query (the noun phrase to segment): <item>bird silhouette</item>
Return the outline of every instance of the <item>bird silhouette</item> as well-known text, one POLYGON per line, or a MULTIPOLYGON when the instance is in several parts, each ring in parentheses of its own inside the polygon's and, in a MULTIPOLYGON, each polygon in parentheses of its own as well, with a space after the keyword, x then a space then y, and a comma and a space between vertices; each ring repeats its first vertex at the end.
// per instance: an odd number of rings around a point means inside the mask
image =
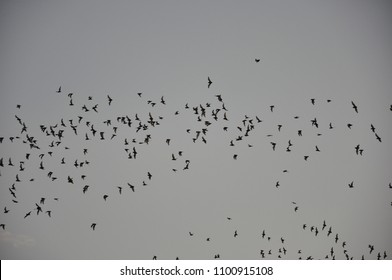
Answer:
POLYGON ((208 88, 210 88, 210 87, 212 83, 212 82, 209 76, 208 78, 208 88))
POLYGON ((369 254, 373 254, 372 253, 374 250, 374 245, 368 245, 368 247, 370 250, 369 254))
POLYGON ((88 191, 89 185, 85 185, 83 188, 83 194, 86 193, 87 189, 88 191))
POLYGON ((357 155, 359 154, 360 146, 359 144, 355 146, 355 150, 357 155))
POLYGON ((332 235, 332 229, 330 226, 327 233, 327 235, 328 237, 331 233, 332 235))
POLYGON ((357 114, 358 112, 358 108, 354 102, 352 100, 351 103, 353 107, 353 109, 354 109, 357 114))
MULTIPOLYGON (((103 101, 95 104, 91 96, 85 99, 85 104, 79 102, 81 95, 70 92, 65 100, 63 106, 68 110, 68 114, 60 115, 58 119, 48 118, 46 123, 40 124, 36 127, 37 133, 41 133, 42 139, 33 134, 34 125, 26 125, 22 108, 26 108, 18 103, 16 106, 21 115, 15 115, 14 121, 18 128, 15 135, 8 135, 4 137, 0 137, 0 143, 2 143, 4 138, 6 145, 13 145, 19 149, 19 145, 25 145, 26 149, 35 149, 40 152, 33 151, 26 154, 23 150, 22 160, 17 157, 6 155, 3 163, 3 156, 0 160, 0 176, 7 172, 10 172, 11 185, 8 197, 11 203, 10 208, 4 207, 8 201, 2 201, 4 209, 4 214, 12 212, 6 216, 12 218, 13 213, 25 213, 14 211, 14 208, 23 207, 25 199, 29 199, 23 194, 24 188, 19 186, 27 184, 29 179, 25 176, 36 169, 38 173, 34 178, 30 178, 31 183, 42 174, 42 178, 50 183, 57 179, 56 175, 61 179, 53 184, 61 184, 61 181, 72 184, 81 188, 85 198, 90 200, 97 196, 93 193, 98 191, 98 199, 101 194, 104 201, 99 198, 99 203, 112 204, 106 199, 113 193, 113 189, 107 193, 99 193, 99 188, 88 188, 91 183, 90 168, 86 167, 92 161, 92 167, 94 167, 93 159, 95 159, 96 145, 104 144, 105 149, 111 152, 113 148, 119 147, 124 154, 124 158, 134 160, 138 167, 143 168, 139 174, 147 174, 147 178, 142 176, 136 179, 143 183, 139 185, 147 186, 147 181, 152 179, 151 171, 146 170, 146 166, 150 166, 147 161, 148 157, 144 158, 147 149, 153 150, 155 143, 167 144, 170 151, 166 151, 167 156, 162 159, 167 163, 171 163, 168 167, 167 171, 172 170, 177 173, 172 176, 181 176, 181 170, 179 166, 184 163, 183 155, 190 155, 183 166, 183 170, 189 169, 191 157, 196 155, 185 150, 180 150, 178 138, 173 135, 156 133, 158 127, 161 123, 165 125, 171 122, 166 122, 168 115, 175 119, 180 113, 180 108, 174 107, 174 104, 170 103, 168 98, 160 95, 156 99, 152 98, 138 104, 142 112, 133 112, 127 109, 124 113, 114 109, 111 105, 113 100, 111 96, 107 95, 107 101, 104 95, 103 101), (101 105, 107 102, 110 107, 101 105), (70 106, 75 106, 72 108, 68 108, 68 100, 70 106), (4 166, 4 161, 6 164, 8 158, 8 165, 4 166), (103 108, 98 111, 98 106, 103 108), (79 184, 82 179, 84 184, 79 184), (105 140, 102 144, 99 140, 105 140), (61 167, 61 171, 55 167, 61 167), (78 145, 77 139, 81 140, 78 145), (131 112, 134 117, 130 117, 131 112), (39 170, 44 170, 43 174, 39 170), (79 175, 81 179, 77 180, 79 175), (105 134, 110 136, 105 137, 105 134)), ((292 115, 287 114, 280 116, 280 110, 276 111, 277 115, 272 114, 271 116, 263 121, 259 116, 251 115, 247 112, 237 112, 232 113, 231 107, 223 102, 224 94, 217 94, 213 96, 209 96, 207 100, 192 105, 190 100, 185 105, 185 110, 181 112, 181 116, 185 121, 189 116, 193 122, 186 129, 186 136, 194 142, 196 148, 198 143, 204 143, 202 150, 199 151, 208 153, 211 148, 219 147, 219 140, 223 140, 225 145, 228 144, 232 147, 236 146, 236 151, 229 152, 229 148, 221 151, 226 151, 228 156, 232 155, 234 160, 238 159, 241 151, 241 161, 237 163, 240 164, 249 157, 243 156, 241 148, 246 147, 253 148, 251 152, 255 154, 263 148, 268 148, 268 142, 259 141, 259 132, 273 138, 270 143, 275 155, 291 157, 289 162, 284 159, 275 162, 280 164, 276 170, 278 172, 283 170, 284 176, 296 176, 295 169, 286 165, 292 161, 295 165, 295 160, 300 161, 303 155, 305 161, 309 160, 309 155, 298 154, 297 151, 301 151, 302 147, 304 151, 308 151, 315 147, 316 152, 320 152, 318 145, 328 145, 328 136, 334 134, 338 136, 340 132, 338 128, 342 125, 344 126, 347 122, 342 120, 338 123, 338 119, 327 119, 328 115, 319 114, 319 106, 312 107, 314 113, 318 114, 314 118, 310 120, 312 129, 318 128, 315 132, 308 132, 309 125, 308 121, 302 122, 302 117, 293 115, 295 122, 292 118, 292 115), (283 155, 276 147, 287 140, 288 143, 285 150, 292 153, 283 155), (314 135, 320 136, 320 142, 315 143, 310 141, 314 135), (276 132, 273 134, 269 134, 262 132, 269 128, 276 132), (296 132, 303 138, 298 139, 292 137, 296 136, 296 132), (237 123, 234 121, 236 116, 242 116, 246 116, 242 118, 237 118, 237 123), (328 133, 323 133, 324 129, 328 129, 328 133), (334 128, 333 123, 336 127, 335 131, 329 130, 334 128), (259 125, 262 121, 265 127, 259 125), (276 115, 277 119, 271 118, 276 115), (320 120, 320 129, 318 120, 320 120), (219 138, 221 136, 228 138, 219 138)), ((24 215, 25 219, 33 213, 39 215, 40 212, 45 212, 45 216, 51 217, 52 210, 46 208, 52 206, 52 199, 58 202, 58 198, 51 198, 49 191, 57 190, 57 188, 48 189, 48 193, 44 195, 38 194, 38 198, 42 196, 47 197, 39 199, 39 204, 34 202, 38 200, 29 201, 33 204, 28 204, 26 209, 32 210, 24 215), (28 207, 35 204, 35 206, 28 207)), ((319 240, 328 237, 332 234, 332 228, 328 224, 329 230, 326 232, 327 225, 324 219, 322 224, 309 225, 301 223, 303 229, 302 234, 310 233, 307 229, 319 240), (320 226, 320 236, 318 226, 320 226), (325 230, 325 235, 321 232, 325 230)), ((292 247, 287 244, 283 246, 271 247, 277 245, 274 241, 269 243, 270 248, 263 248, 260 252, 263 259, 266 255, 266 251, 271 258, 284 258, 287 252, 286 247, 290 250, 292 247)), ((352 259, 356 255, 352 255, 347 245, 349 240, 342 242, 338 252, 337 245, 331 249, 332 253, 327 252, 326 258, 341 258, 352 259)), ((366 121, 364 126, 359 125, 356 121, 352 121, 346 126, 352 130, 348 133, 340 135, 346 137, 354 137, 352 133, 355 133, 361 129, 366 128, 366 121)), ((381 138, 378 134, 382 133, 382 126, 378 127, 376 123, 370 123, 370 129, 376 139, 381 143, 381 138), (376 134, 376 125, 378 129, 376 134)), ((304 206, 299 212, 299 206, 296 202, 292 202, 294 211, 297 218, 301 219, 303 213, 306 210, 304 206)), ((358 144, 347 141, 354 149, 357 155, 363 155, 364 149, 358 144)), ((365 147, 367 152, 365 157, 358 159, 363 160, 367 160, 367 155, 371 153, 373 147, 369 143, 369 148, 365 147)), ((371 258, 382 259, 382 250, 378 250, 371 258)), ((297 257, 311 259, 319 259, 320 255, 307 256, 303 255, 297 257)), ((334 227, 334 233, 335 237, 328 241, 337 243, 339 239, 334 227)), ((116 187, 121 195, 123 188, 115 185, 125 183, 117 182, 111 185, 116 187)), ((279 103, 263 109, 274 112, 275 106, 280 106, 279 103)), ((351 100, 354 111, 358 114, 358 106, 351 100)), ((237 228, 234 232, 233 236, 238 238, 238 231, 243 229, 237 228)), ((266 238, 269 242, 276 237, 272 234, 266 238)), ((280 180, 275 180, 275 188, 280 187, 280 180)), ((135 192, 135 186, 127 183, 132 192, 135 192)), ((213 81, 208 76, 208 87, 209 89, 213 81)), ((310 98, 311 105, 315 105, 316 98, 310 98)), ((354 180, 348 184, 349 188, 354 188, 354 180)), ((326 146, 322 146, 323 151, 332 151, 326 146)), ((261 235, 263 239, 267 236, 264 229, 261 235)), ((280 236, 280 241, 282 244, 286 242, 284 238, 280 236)), ((125 161, 131 166, 124 166, 132 168, 132 161, 125 161)), ((230 217, 226 217, 230 224, 234 225, 230 217)), ((92 230, 95 230, 96 222, 91 225, 92 230)), ((200 166, 200 162, 196 160, 195 167, 200 166)), ((374 247, 369 247, 371 255, 374 250, 374 247)), ((196 238, 191 242, 200 242, 200 239, 196 238)), ((392 183, 389 183, 387 188, 392 189, 392 183)), ((310 166, 305 164, 300 168, 307 168, 310 166)), ((214 258, 219 258, 219 254, 215 253, 214 258)), ((206 241, 210 241, 210 237, 204 237, 206 241)), ((142 93, 140 91, 137 96, 142 97, 142 93)), ((109 160, 102 163, 106 163, 113 164, 109 160)), ((7 199, 7 195, 3 195, 2 199, 7 199)), ((1 224, 0 226, 4 229, 6 224, 1 224)), ((61 93, 61 85, 57 92, 61 93)), ((193 232, 189 232, 189 236, 193 236, 193 232)), ((261 61, 256 57, 255 62, 261 61)), ((287 243, 291 240, 287 236, 287 243)), ((384 251, 384 258, 386 258, 386 251, 384 251)), ((78 194, 82 192, 77 188, 78 194)), ((332 100, 327 99, 327 104, 332 100)), ((9 146, 5 146, 5 152, 9 146)), ((117 160, 123 160, 119 156, 117 160)), ((187 174, 193 174, 189 170, 187 174)), ((154 191, 153 187, 148 191, 154 191)), ((302 254, 301 249, 297 253, 302 254)), ((131 97, 138 99, 135 95, 131 97)), ((137 197, 142 194, 138 192, 137 197)), ((348 138, 349 141, 355 138, 348 138)), ((278 191, 285 191, 284 188, 278 191)), ((123 195, 127 194, 126 189, 123 195)), ((288 198, 292 201, 295 198, 288 198)), ((182 131, 182 127, 177 128, 182 131)), ((70 187, 70 192, 74 189, 70 187)), ((11 226, 7 224, 7 229, 11 226)), ((214 241, 219 239, 214 237, 214 241)), ((331 106, 330 110, 335 109, 331 106)), ((294 251, 299 248, 293 248, 294 251)), ((116 97, 112 97, 117 101, 116 97)), ((339 115, 331 115, 334 117, 339 115)), ((362 186, 361 182, 357 182, 362 186)), ((305 173, 300 176, 308 174, 305 173)), ((262 114, 262 112, 256 114, 262 114)))
POLYGON ((260 59, 256 58, 255 61, 257 63, 261 62, 260 61, 260 59))
POLYGON ((36 202, 35 206, 36 204, 36 208, 33 210, 37 210, 37 216, 41 211, 42 213, 42 209, 36 202))
POLYGON ((129 187, 130 187, 133 192, 135 192, 134 186, 129 183, 127 183, 129 187))
POLYGON ((108 101, 108 105, 110 106, 113 100, 109 95, 107 95, 108 101))

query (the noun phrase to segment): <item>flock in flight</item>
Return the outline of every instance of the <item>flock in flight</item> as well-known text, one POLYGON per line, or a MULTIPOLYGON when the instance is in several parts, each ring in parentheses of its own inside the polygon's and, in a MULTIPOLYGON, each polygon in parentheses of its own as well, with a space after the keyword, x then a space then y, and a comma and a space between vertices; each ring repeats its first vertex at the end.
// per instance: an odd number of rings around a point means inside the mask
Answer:
MULTIPOLYGON (((21 117, 22 105, 18 104, 15 116, 16 124, 20 130, 20 134, 0 137, 0 145, 7 141, 13 144, 22 144, 27 148, 23 158, 11 156, 7 158, 0 156, 0 176, 14 174, 14 180, 8 187, 8 196, 4 191, 1 200, 3 212, 0 218, 0 229, 8 230, 8 224, 1 222, 17 208, 28 203, 21 198, 19 194, 28 183, 35 181, 35 177, 29 178, 24 175, 29 168, 37 170, 46 177, 48 183, 58 181, 65 185, 69 184, 79 186, 82 196, 94 191, 88 183, 89 175, 82 172, 80 176, 72 173, 65 175, 56 171, 52 166, 73 166, 73 170, 81 170, 90 164, 89 155, 89 142, 94 141, 104 141, 108 143, 114 139, 123 143, 118 147, 123 150, 124 160, 137 160, 144 155, 139 147, 148 146, 152 139, 152 130, 164 122, 166 118, 153 111, 156 107, 167 106, 167 99, 163 96, 156 100, 145 98, 142 92, 138 92, 134 95, 152 109, 147 116, 136 114, 115 115, 100 122, 91 122, 90 114, 97 116, 103 111, 109 112, 113 103, 118 99, 108 94, 104 102, 96 102, 94 96, 88 96, 82 103, 80 93, 76 99, 72 92, 64 93, 61 85, 54 93, 68 97, 66 105, 77 109, 77 114, 69 119, 60 118, 57 122, 50 124, 40 124, 38 130, 27 125, 31 119, 21 117), (77 138, 84 148, 80 152, 79 157, 70 159, 67 155, 73 148, 66 145, 64 140, 70 135, 77 138)), ((215 94, 212 101, 201 104, 192 105, 188 103, 172 112, 174 116, 181 118, 180 110, 188 111, 199 125, 200 129, 186 128, 185 132, 191 143, 202 143, 208 146, 208 135, 210 126, 221 126, 222 133, 235 131, 237 135, 224 144, 233 147, 242 142, 251 149, 255 145, 246 141, 250 134, 262 127, 263 119, 259 116, 246 116, 236 124, 229 119, 229 111, 225 103, 223 94, 215 94)), ((355 256, 350 253, 349 242, 341 238, 337 229, 324 220, 317 224, 303 224, 299 226, 305 235, 322 238, 323 242, 330 241, 332 247, 324 254, 314 256, 307 254, 301 248, 295 251, 296 259, 388 259, 387 251, 368 244, 365 252, 359 256, 355 256)), ((293 246, 287 245, 286 236, 273 236, 268 233, 268 229, 260 229, 260 239, 263 248, 255 248, 259 253, 260 258, 279 259, 285 258, 288 252, 293 246)), ((188 172, 192 168, 191 159, 186 157, 186 151, 173 147, 173 138, 164 138, 153 141, 161 141, 173 150, 167 158, 169 168, 168 172, 188 172)), ((146 171, 141 182, 124 182, 124 185, 117 185, 101 194, 103 204, 114 195, 123 195, 127 190, 137 194, 138 188, 148 186, 155 176, 150 171, 146 171)), ((49 196, 30 202, 31 208, 20 217, 13 218, 31 219, 39 215, 45 215, 49 218, 53 218, 56 211, 48 206, 48 201, 57 202, 62 198, 49 196)), ((270 148, 274 152, 281 150, 289 153, 295 150, 295 140, 305 136, 306 132, 302 128, 297 130, 295 135, 284 145, 278 142, 273 134, 268 134, 270 148)), ((369 131, 380 145, 384 143, 375 125, 369 123, 369 131)), ((308 124, 317 130, 316 136, 323 136, 319 129, 319 121, 315 116, 308 124)), ((355 144, 352 152, 359 156, 364 156, 364 148, 359 144, 355 144)), ((93 221, 88 225, 92 231, 102 230, 98 221, 93 221)), ((360 106, 351 100, 352 111, 360 115, 360 106)), ((232 233, 232 238, 241 238, 241 229, 235 229, 232 233)), ((273 104, 267 107, 270 114, 274 114, 274 110, 280 105, 273 104)), ((303 161, 310 161, 312 153, 301 155, 303 161)), ((237 152, 233 152, 232 159, 237 161, 242 156, 237 152)), ((211 88, 213 84, 211 77, 207 77, 207 89, 211 88)), ((354 180, 345 185, 350 189, 356 188, 354 180)), ((310 104, 316 107, 319 100, 311 97, 310 104)), ((299 211, 299 205, 293 201, 292 206, 295 213, 299 211)), ((191 238, 196 238, 197 234, 191 230, 186 234, 191 238)), ((283 124, 277 124, 277 134, 285 128, 283 124)), ((217 259, 221 258, 221 252, 216 252, 211 258, 217 259)), ((314 148, 315 153, 321 153, 321 148, 317 144, 314 148)), ((331 131, 337 124, 329 123, 327 127, 331 131)), ((233 223, 232 217, 222 217, 229 223, 233 223)), ((281 184, 279 180, 271 187, 280 188, 281 184)), ((205 237, 205 242, 212 242, 212 237, 205 237)), ((353 124, 347 123, 347 129, 353 129, 353 124)), ((385 187, 392 190, 392 182, 385 187)), ((254 63, 259 63, 260 59, 256 58, 254 63)), ((158 259, 158 253, 151 258, 158 259)), ((284 168, 283 173, 290 172, 284 168)), ((388 109, 392 112, 392 105, 388 109)), ((293 119, 300 119, 298 115, 293 119)), ((333 102, 330 98, 327 103, 333 102)), ((6 187, 2 182, 2 188, 6 187)))

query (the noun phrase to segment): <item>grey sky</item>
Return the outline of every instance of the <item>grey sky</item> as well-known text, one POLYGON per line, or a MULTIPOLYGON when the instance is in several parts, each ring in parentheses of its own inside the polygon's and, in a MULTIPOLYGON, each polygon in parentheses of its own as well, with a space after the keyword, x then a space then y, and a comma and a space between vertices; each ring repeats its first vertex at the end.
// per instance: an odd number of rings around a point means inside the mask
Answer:
POLYGON ((1 168, 0 208, 8 207, 10 213, 0 213, 0 224, 6 224, 6 230, 0 229, 0 259, 150 259, 155 255, 161 259, 211 259, 217 253, 224 259, 260 259, 260 250, 265 250, 267 258, 324 258, 333 246, 338 259, 345 259, 342 246, 344 240, 350 257, 376 259, 378 252, 392 255, 392 190, 387 185, 392 182, 391 117, 392 59, 390 53, 392 46, 391 23, 392 7, 389 1, 2 1, 0 5, 0 137, 4 137, 0 150, 5 166, 1 168), (60 124, 62 117, 67 125, 61 145, 55 148, 48 147, 52 139, 41 132, 39 126, 60 124), (102 123, 109 118, 119 130, 113 141, 84 140, 88 120, 108 138, 113 130, 102 123), (31 150, 17 138, 12 144, 8 137, 20 135, 21 127, 15 118, 15 113, 27 124, 29 135, 38 139, 41 150, 31 150), (199 139, 193 144, 195 131, 205 127, 193 112, 193 107, 210 103, 205 120, 210 120, 205 145, 199 139), (139 152, 137 159, 127 160, 123 139, 143 141, 146 134, 151 134, 151 144, 129 144, 139 152), (246 115, 254 120, 255 129, 232 147, 228 143, 242 133, 238 129, 246 115), (145 124, 150 113, 156 118, 163 117, 158 126, 136 133, 136 113, 145 124), (223 120, 223 109, 215 122, 210 110, 223 107, 216 94, 222 95, 229 121, 223 120), (46 198, 43 210, 52 210, 52 219, 44 213, 36 215, 34 208, 42 196, 46 198), (9 190, 17 173, 22 181, 15 184, 19 204, 14 204, 9 190), (133 123, 130 129, 116 122, 116 117, 129 115, 133 123), (76 137, 67 120, 77 122, 78 116, 84 116, 76 137), (19 173, 19 161, 24 160, 26 151, 31 153, 31 159, 25 162, 25 171, 19 173), (80 168, 73 167, 74 159, 90 161, 90 165, 80 168), (98 113, 81 111, 84 104, 89 108, 98 103, 98 113), (383 140, 380 144, 370 129, 372 123, 383 140), (39 169, 40 153, 44 153, 45 171, 39 169), (364 149, 363 156, 356 155, 354 147, 358 144, 364 149), (46 176, 50 170, 58 179, 53 182, 46 176), (285 152, 289 139, 293 143, 292 152, 285 152), (76 180, 74 185, 66 183, 68 174, 76 180), (320 232, 317 237, 309 229, 316 226, 320 232), (134 194, 127 186, 127 182, 136 185, 134 194), (85 184, 91 186, 85 195, 81 192, 85 184), (183 170, 186 159, 190 160, 189 170, 183 170), (68 106, 71 91, 75 106, 68 106), (310 124, 316 116, 319 129, 310 124), (370 256, 368 244, 374 245, 375 250, 370 256), (359 114, 355 113, 351 101, 358 106, 359 114), (272 151, 270 142, 277 143, 276 151, 272 151), (326 232, 331 225, 333 232, 328 238, 326 232), (10 156, 16 166, 7 166, 10 156), (94 221, 97 225, 95 232, 89 227, 94 221), (116 186, 123 186, 123 194, 119 194, 116 186), (107 94, 114 99, 108 107, 107 94), (207 88, 207 76, 214 82, 207 88), (278 251, 284 247, 288 250, 286 255, 278 251), (28 211, 33 211, 29 218, 23 218, 28 211), (147 177, 147 171, 154 175, 150 181, 147 177), (336 233, 340 236, 337 245, 334 240, 336 233), (166 105, 160 104, 161 95, 166 101, 166 105), (105 193, 109 196, 106 202, 101 198, 105 193), (270 113, 270 105, 275 105, 274 113, 270 113), (83 156, 83 148, 88 148, 88 154, 83 156), (179 158, 171 161, 172 152, 179 158), (256 115, 264 121, 257 124, 256 115), (321 230, 324 219, 328 226, 321 230), (55 93, 60 85, 63 93, 55 93), (67 165, 60 165, 62 156, 67 165), (354 189, 347 187, 354 180, 354 189), (158 103, 153 108, 149 100, 158 103), (296 135, 301 128, 303 137, 296 135), (267 237, 260 237, 264 229, 267 237), (315 97, 315 106, 309 101, 315 97), (314 151, 317 144, 321 152, 314 151))

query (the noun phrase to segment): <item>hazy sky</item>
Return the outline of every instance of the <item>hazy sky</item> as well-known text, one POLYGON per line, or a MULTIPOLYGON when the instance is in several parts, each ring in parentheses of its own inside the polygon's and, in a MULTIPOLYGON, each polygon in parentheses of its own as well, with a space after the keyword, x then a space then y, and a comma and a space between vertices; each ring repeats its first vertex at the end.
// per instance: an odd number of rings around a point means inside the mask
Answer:
POLYGON ((0 224, 5 224, 5 230, 0 229, 0 259, 150 259, 155 255, 159 259, 212 259, 218 253, 222 259, 260 259, 262 249, 268 259, 326 258, 333 246, 336 259, 355 258, 377 259, 377 254, 392 256, 392 189, 388 186, 392 181, 392 110, 392 55, 392 6, 389 1, 144 1, 12 1, 0 2, 0 137, 4 137, 0 150, 4 166, 0 168, 0 224), (41 131, 40 126, 56 126, 55 130, 64 129, 64 137, 58 146, 49 147, 56 138, 41 131), (40 149, 30 149, 25 135, 33 136, 40 149), (131 128, 116 120, 127 115, 132 121, 131 128), (136 158, 128 159, 127 147, 131 153, 134 146, 138 153, 136 158), (22 135, 16 114, 28 128, 22 135), (135 132, 139 124, 135 114, 148 129, 135 132), (75 160, 90 163, 81 167, 74 167, 75 160), (204 128, 209 129, 196 140, 191 140, 204 128), (255 127, 244 136, 250 120, 255 127), (153 127, 149 122, 149 113, 158 124, 153 127), (77 136, 72 130, 69 119, 77 126, 77 136), (91 136, 91 124, 98 131, 96 137, 91 136), (201 104, 206 110, 206 117, 200 117, 201 104), (356 155, 355 148, 359 143, 362 155, 356 155), (142 143, 147 135, 152 136, 149 144, 142 143), (16 200, 9 190, 14 183, 16 200), (19 161, 24 161, 24 172, 19 169, 19 161), (207 89, 207 76, 214 82, 207 89), (286 151, 289 139, 292 144, 290 153, 286 151), (74 185, 67 182, 67 176, 74 178, 74 185), (36 203, 44 212, 37 215, 36 203), (135 193, 128 187, 127 182, 135 186, 135 193), (219 109, 216 121, 211 113, 219 109), (100 140, 99 132, 104 132, 105 140, 100 140), (315 118, 318 124, 318 129, 310 121, 315 118), (358 106, 358 114, 353 108, 352 101, 358 106), (91 109, 98 103, 98 114, 91 109), (109 107, 107 95, 114 99, 109 107), (54 181, 46 175, 53 171, 54 181), (68 93, 73 93, 71 107, 68 93), (375 133, 381 137, 382 142, 377 141, 375 133), (199 107, 197 116, 192 107, 199 107), (188 159, 190 169, 184 170, 188 159), (83 195, 84 185, 90 186, 83 195), (10 157, 14 166, 7 165, 10 157), (95 231, 89 226, 96 222, 95 231), (369 245, 375 246, 371 255, 369 245), (277 143, 274 152, 271 142, 277 143), (62 93, 55 93, 61 85, 62 93), (39 169, 41 160, 45 169, 39 169), (160 102, 163 95, 166 105, 160 102), (109 127, 104 122, 111 119, 109 127), (51 211, 50 219, 45 211, 51 211))

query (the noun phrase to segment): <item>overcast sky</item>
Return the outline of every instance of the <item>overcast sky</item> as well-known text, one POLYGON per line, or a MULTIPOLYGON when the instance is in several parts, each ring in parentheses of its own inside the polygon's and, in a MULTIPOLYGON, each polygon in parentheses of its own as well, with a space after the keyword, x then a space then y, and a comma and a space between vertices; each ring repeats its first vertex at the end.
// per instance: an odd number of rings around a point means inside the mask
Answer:
POLYGON ((392 110, 392 55, 392 5, 387 1, 35 1, 13 1, 0 2, 0 137, 4 137, 0 147, 1 168, 0 213, 0 252, 1 259, 152 259, 211 259, 218 254, 223 259, 261 259, 263 249, 265 259, 331 258, 331 247, 336 259, 355 258, 377 259, 377 253, 390 259, 392 254, 392 189, 388 187, 392 180, 392 110), (58 124, 54 131, 64 130, 64 138, 52 147, 58 139, 43 132, 39 125, 49 128, 58 124), (30 148, 26 135, 33 137, 40 149, 30 148), (117 120, 126 115, 132 121, 131 128, 117 120), (148 129, 136 132, 140 121, 148 129), (135 146, 137 158, 127 158, 135 146), (204 128, 209 129, 195 140, 196 134, 204 128), (91 125, 98 131, 96 137, 92 136, 91 125), (90 162, 75 168, 74 162, 90 162), (78 127, 76 136, 69 120, 78 127), (355 147, 359 144, 362 155, 356 154, 355 147), (44 210, 37 215, 36 203, 44 210), (149 144, 143 143, 147 135, 151 136, 149 144), (201 117, 200 104, 207 112, 201 117), (106 140, 100 140, 99 132, 103 132, 106 140), (20 133, 25 122, 27 132, 20 133), (351 101, 359 108, 356 114, 351 101), (207 77, 213 82, 208 89, 207 77), (318 128, 310 121, 316 118, 318 128), (134 193, 126 183, 134 185, 134 193), (68 175, 75 181, 68 184, 68 175), (84 185, 90 186, 83 195, 84 185), (369 245, 375 246, 371 255, 369 245), (109 106, 108 94, 113 100, 109 106))

